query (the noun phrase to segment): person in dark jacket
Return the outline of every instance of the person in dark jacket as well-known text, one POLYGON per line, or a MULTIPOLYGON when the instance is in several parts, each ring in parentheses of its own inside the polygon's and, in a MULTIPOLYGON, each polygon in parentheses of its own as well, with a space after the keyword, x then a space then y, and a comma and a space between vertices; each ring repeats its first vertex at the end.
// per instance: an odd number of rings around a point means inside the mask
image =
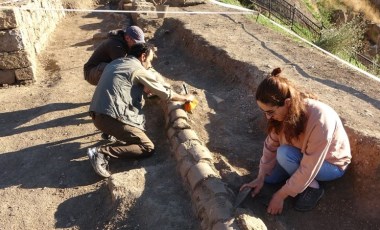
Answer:
POLYGON ((131 26, 124 30, 114 30, 109 32, 108 38, 99 45, 95 50, 87 62, 84 66, 84 77, 86 81, 93 85, 97 85, 99 81, 101 75, 106 65, 112 61, 118 58, 124 57, 132 46, 137 43, 145 43, 144 35, 143 31, 137 26, 131 26))
POLYGON ((150 156, 154 153, 155 147, 151 140, 145 133, 145 117, 142 111, 144 93, 148 93, 158 96, 161 100, 170 101, 180 101, 185 102, 194 100, 194 95, 180 95, 176 93, 170 88, 164 86, 164 84, 157 80, 153 73, 148 69, 151 65, 154 53, 153 46, 147 43, 138 43, 131 47, 129 55, 123 58, 119 58, 108 64, 104 70, 93 96, 89 109, 90 115, 96 128, 117 138, 121 142, 116 142, 111 145, 105 145, 88 149, 87 154, 92 165, 96 173, 103 177, 109 177, 111 174, 108 168, 108 158, 138 158, 150 156))

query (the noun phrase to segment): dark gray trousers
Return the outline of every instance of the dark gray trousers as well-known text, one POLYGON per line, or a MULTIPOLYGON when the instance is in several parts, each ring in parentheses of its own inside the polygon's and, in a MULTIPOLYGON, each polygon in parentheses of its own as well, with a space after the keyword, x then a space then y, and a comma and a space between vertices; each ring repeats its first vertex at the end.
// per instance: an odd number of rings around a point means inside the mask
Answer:
POLYGON ((101 114, 91 114, 95 127, 103 132, 113 136, 119 141, 109 145, 104 145, 99 148, 98 151, 114 158, 137 158, 151 156, 154 152, 154 145, 150 139, 143 130, 123 123, 109 116, 101 114))

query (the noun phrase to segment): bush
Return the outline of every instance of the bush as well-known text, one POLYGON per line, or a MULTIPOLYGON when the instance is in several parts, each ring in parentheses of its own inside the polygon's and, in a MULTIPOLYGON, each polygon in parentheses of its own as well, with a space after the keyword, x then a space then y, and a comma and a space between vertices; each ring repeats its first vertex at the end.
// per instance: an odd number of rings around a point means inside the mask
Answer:
POLYGON ((336 55, 350 58, 351 57, 355 56, 355 53, 359 53, 364 47, 364 41, 363 43, 365 28, 365 22, 359 16, 349 22, 339 27, 333 27, 321 31, 321 37, 315 44, 324 49, 336 55))

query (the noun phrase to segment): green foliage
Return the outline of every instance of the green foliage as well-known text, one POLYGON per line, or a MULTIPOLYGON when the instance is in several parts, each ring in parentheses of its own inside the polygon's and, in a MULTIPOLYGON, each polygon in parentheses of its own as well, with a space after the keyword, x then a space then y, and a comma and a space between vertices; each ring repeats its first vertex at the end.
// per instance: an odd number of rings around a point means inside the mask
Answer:
MULTIPOLYGON (((250 16, 251 19, 256 21, 258 23, 266 27, 278 32, 282 34, 287 35, 282 29, 275 25, 266 17, 265 17, 258 15, 253 15, 255 16, 250 16)), ((271 20, 279 24, 282 24, 281 21, 276 18, 271 18, 271 20)))
MULTIPOLYGON (((289 33, 285 32, 283 29, 272 23, 272 21, 273 21, 281 25, 281 21, 276 18, 273 18, 269 19, 265 16, 264 18, 263 14, 259 14, 261 15, 250 15, 246 16, 249 20, 254 21, 259 24, 263 25, 265 27, 277 32, 278 33, 289 37, 289 33)), ((302 40, 300 40, 296 37, 291 36, 294 41, 300 42, 302 40)), ((282 26, 287 27, 286 25, 282 25, 282 26)), ((290 29, 289 27, 288 29, 290 29)))
POLYGON ((295 22, 292 28, 292 29, 296 34, 300 35, 305 39, 309 41, 316 41, 314 40, 319 39, 316 34, 313 33, 308 29, 296 22, 295 22))
POLYGON ((365 30, 365 23, 358 17, 345 24, 339 27, 334 26, 328 29, 323 30, 321 37, 315 44, 324 49, 330 52, 339 56, 346 57, 351 57, 355 56, 355 53, 360 52, 364 46, 363 37, 365 30))
POLYGON ((318 20, 320 21, 325 28, 327 28, 331 27, 331 17, 333 9, 325 6, 323 3, 324 2, 317 2, 317 6, 319 14, 318 20))
POLYGON ((378 54, 372 59, 374 60, 372 60, 374 64, 371 69, 371 73, 372 72, 376 75, 380 76, 380 55, 378 54))
POLYGON ((342 53, 337 55, 338 56, 342 59, 359 68, 366 71, 368 70, 366 66, 361 63, 357 58, 356 55, 352 56, 354 55, 349 55, 346 53, 342 53))
POLYGON ((313 17, 319 21, 321 21, 322 17, 317 6, 310 0, 303 0, 303 1, 305 4, 308 10, 313 16, 313 17))
MULTIPOLYGON (((356 58, 358 53, 362 53, 365 44, 364 39, 365 28, 366 26, 362 18, 358 17, 343 25, 338 27, 331 23, 332 12, 337 9, 341 9, 344 7, 341 2, 326 0, 303 0, 308 8, 315 18, 322 22, 324 28, 321 32, 321 36, 318 37, 305 27, 296 22, 293 22, 292 30, 306 39, 312 42, 323 49, 334 54, 356 66, 364 70, 372 72, 376 75, 380 75, 380 70, 379 66, 380 62, 380 56, 376 57, 375 64, 371 67, 366 67, 356 58)), ((247 16, 260 24, 270 28, 283 34, 284 34, 284 31, 269 21, 266 17, 256 16, 247 16)), ((250 3, 244 4, 245 0, 239 0, 250 9, 256 9, 255 5, 250 3)), ((289 28, 289 27, 275 17, 271 17, 271 20, 277 22, 277 23, 289 28)), ((266 14, 265 10, 262 14, 266 14)))

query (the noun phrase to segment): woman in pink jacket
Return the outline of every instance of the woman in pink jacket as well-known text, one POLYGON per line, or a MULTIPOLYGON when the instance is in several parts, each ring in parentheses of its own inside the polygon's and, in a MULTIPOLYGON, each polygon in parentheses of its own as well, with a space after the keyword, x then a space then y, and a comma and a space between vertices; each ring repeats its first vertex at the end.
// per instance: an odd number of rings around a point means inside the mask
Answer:
POLYGON ((317 181, 329 181, 342 177, 351 159, 349 140, 338 114, 329 106, 296 89, 286 78, 281 75, 281 68, 275 68, 271 75, 262 81, 258 87, 256 94, 256 100, 259 107, 265 114, 267 121, 267 137, 264 143, 263 152, 260 162, 259 171, 257 178, 241 187, 241 191, 245 187, 251 187, 253 196, 259 193, 264 183, 275 183, 286 182, 272 197, 266 211, 271 214, 281 214, 284 201, 288 196, 296 197, 295 209, 299 211, 307 211, 312 210, 325 192, 317 181))

